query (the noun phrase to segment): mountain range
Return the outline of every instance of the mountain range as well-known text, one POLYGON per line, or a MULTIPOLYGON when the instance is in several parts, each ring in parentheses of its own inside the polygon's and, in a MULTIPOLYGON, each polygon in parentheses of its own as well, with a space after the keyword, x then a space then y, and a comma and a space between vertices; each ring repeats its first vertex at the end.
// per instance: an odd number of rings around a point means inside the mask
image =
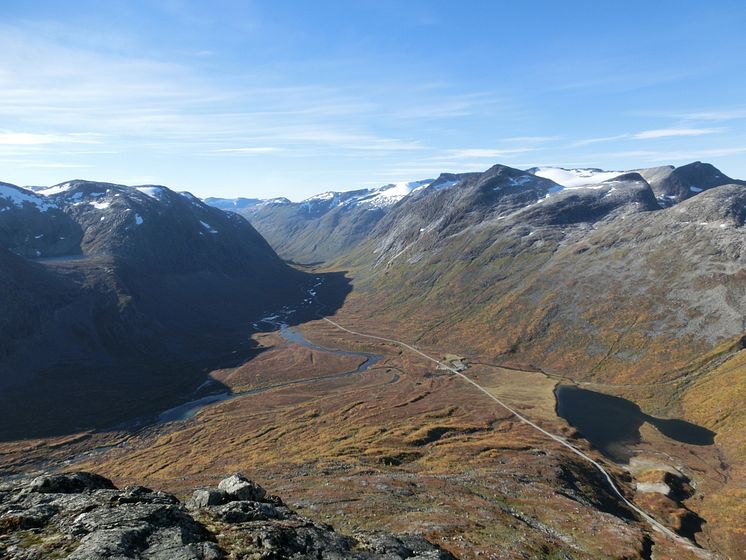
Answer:
POLYGON ((743 343, 746 332, 746 182, 729 177, 708 163, 696 162, 686 165, 614 171, 591 169, 535 168, 523 171, 498 164, 481 173, 443 174, 361 220, 362 208, 345 204, 334 193, 323 195, 327 203, 308 213, 316 198, 298 203, 255 205, 243 211, 284 258, 302 262, 322 261, 335 269, 349 271, 355 288, 338 315, 342 323, 358 330, 379 333, 428 348, 454 348, 459 354, 488 356, 491 363, 534 370, 632 399, 649 415, 690 420, 714 432, 727 482, 710 489, 697 504, 698 513, 708 521, 707 533, 719 550, 738 558, 746 543, 733 529, 745 512, 733 499, 742 495, 746 472, 743 451, 746 417, 737 401, 746 396, 743 343), (347 234, 348 222, 361 227, 347 234))
POLYGON ((744 251, 742 232, 746 182, 729 178, 710 164, 697 162, 687 165, 609 172, 596 169, 533 168, 525 171, 497 165, 482 173, 442 174, 438 179, 345 193, 325 193, 298 203, 282 202, 257 203, 241 211, 286 259, 303 262, 321 261, 353 271, 356 299, 380 302, 383 316, 391 309, 392 325, 408 325, 408 318, 419 323, 421 340, 450 341, 462 348, 485 349, 499 356, 592 378, 623 379, 632 374, 652 377, 679 367, 722 342, 743 334, 744 305, 741 298, 744 251), (476 338, 458 333, 483 328, 488 336, 476 338), (397 192, 378 204, 370 204, 383 192, 397 192))
MULTIPOLYGON (((279 309, 296 309, 295 324, 313 320, 318 310, 353 329, 429 349, 448 350, 511 370, 540 372, 549 379, 593 388, 634 402, 633 410, 669 431, 689 421, 716 443, 717 464, 710 464, 693 451, 673 466, 702 488, 694 501, 689 487, 649 505, 687 537, 704 530, 706 542, 734 558, 746 545, 737 521, 744 513, 746 415, 743 411, 746 316, 746 182, 728 177, 708 163, 695 162, 687 165, 615 170, 539 167, 523 170, 497 164, 483 172, 441 174, 436 178, 344 192, 326 192, 296 203, 285 199, 204 199, 152 185, 134 187, 76 180, 45 188, 0 184, 0 305, 5 311, 0 318, 0 436, 4 439, 72 433, 146 419, 162 409, 197 395, 208 371, 243 363, 260 352, 248 338, 262 317, 279 309)), ((446 429, 438 425, 412 445, 436 444, 446 429)), ((640 484, 660 484, 646 471, 640 484)), ((301 417, 310 422, 319 413, 309 410, 301 417)))

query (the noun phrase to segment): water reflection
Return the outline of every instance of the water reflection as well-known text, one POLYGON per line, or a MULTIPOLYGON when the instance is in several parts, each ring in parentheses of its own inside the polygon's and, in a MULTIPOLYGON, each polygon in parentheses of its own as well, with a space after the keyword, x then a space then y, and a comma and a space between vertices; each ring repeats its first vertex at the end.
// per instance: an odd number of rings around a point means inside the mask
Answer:
POLYGON ((637 404, 626 399, 568 385, 561 385, 556 388, 557 410, 558 415, 565 419, 606 456, 618 462, 626 463, 632 455, 631 447, 640 441, 640 427, 645 422, 650 423, 664 435, 679 442, 695 445, 713 445, 715 432, 684 420, 657 418, 644 413, 637 404))

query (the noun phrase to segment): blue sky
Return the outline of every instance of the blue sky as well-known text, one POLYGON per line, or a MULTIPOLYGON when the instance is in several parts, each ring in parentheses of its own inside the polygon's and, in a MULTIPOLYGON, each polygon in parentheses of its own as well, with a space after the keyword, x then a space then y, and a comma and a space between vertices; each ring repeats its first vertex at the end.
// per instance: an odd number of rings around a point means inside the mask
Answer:
POLYGON ((304 197, 326 190, 342 190, 431 177, 443 172, 482 170, 498 162, 523 169, 535 165, 589 166, 619 169, 709 160, 731 176, 746 178, 746 7, 738 1, 575 2, 571 1, 256 1, 6 1, 0 2, 0 180, 23 185, 52 184, 77 177, 130 184, 156 183, 206 196, 304 197))

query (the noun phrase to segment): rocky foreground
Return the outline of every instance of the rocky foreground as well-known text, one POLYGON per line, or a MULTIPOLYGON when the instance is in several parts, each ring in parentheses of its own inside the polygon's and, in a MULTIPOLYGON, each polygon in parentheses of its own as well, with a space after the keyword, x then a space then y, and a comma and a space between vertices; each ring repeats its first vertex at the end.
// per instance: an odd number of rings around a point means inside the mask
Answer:
POLYGON ((110 480, 92 473, 76 472, 0 483, 0 558, 11 560, 33 560, 49 558, 67 558, 71 560, 122 559, 175 560, 259 559, 420 559, 447 560, 455 557, 418 536, 369 533, 345 537, 326 525, 316 523, 293 512, 278 497, 269 495, 263 488, 237 473, 222 481, 218 487, 197 490, 185 505, 173 495, 138 486, 117 489, 110 480))

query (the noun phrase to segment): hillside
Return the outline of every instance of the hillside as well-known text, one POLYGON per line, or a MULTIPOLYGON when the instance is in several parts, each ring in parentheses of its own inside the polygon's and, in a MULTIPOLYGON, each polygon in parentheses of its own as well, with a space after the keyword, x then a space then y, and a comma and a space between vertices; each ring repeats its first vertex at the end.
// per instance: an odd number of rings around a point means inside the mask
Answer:
POLYGON ((344 254, 365 238, 389 209, 411 192, 426 187, 432 180, 393 184, 371 189, 364 189, 342 192, 328 192, 319 194, 295 204, 284 198, 261 201, 248 205, 243 204, 241 199, 205 199, 206 203, 219 208, 232 210, 247 218, 284 258, 302 263, 315 263, 331 260, 344 254))
MULTIPOLYGON (((460 355, 488 356, 490 362, 537 370, 635 402, 650 417, 682 419, 698 423, 715 433, 720 466, 703 467, 699 451, 693 448, 665 469, 682 463, 705 494, 694 507, 706 520, 704 537, 714 539, 716 549, 737 557, 745 542, 732 527, 743 510, 733 498, 743 482, 742 417, 725 387, 736 387, 741 368, 739 341, 745 332, 746 247, 742 230, 746 216, 746 190, 742 181, 733 180, 707 164, 696 163, 678 168, 654 168, 605 176, 599 172, 567 173, 561 184, 529 172, 498 166, 479 174, 445 175, 391 207, 365 239, 331 265, 351 272, 355 290, 336 317, 351 328, 399 338, 426 348, 450 349, 460 355)), ((650 446, 659 437, 648 433, 645 445, 650 446)))
POLYGON ((205 365, 252 354, 246 338, 252 322, 271 310, 301 303, 313 278, 287 266, 244 218, 209 207, 194 197, 157 186, 132 187, 87 181, 73 181, 34 192, 4 183, 0 196, 0 245, 8 288, 4 294, 12 314, 2 323, 3 363, 0 384, 7 389, 2 396, 2 437, 9 437, 20 429, 25 435, 109 424, 167 408, 166 404, 182 399, 203 382, 205 365))

